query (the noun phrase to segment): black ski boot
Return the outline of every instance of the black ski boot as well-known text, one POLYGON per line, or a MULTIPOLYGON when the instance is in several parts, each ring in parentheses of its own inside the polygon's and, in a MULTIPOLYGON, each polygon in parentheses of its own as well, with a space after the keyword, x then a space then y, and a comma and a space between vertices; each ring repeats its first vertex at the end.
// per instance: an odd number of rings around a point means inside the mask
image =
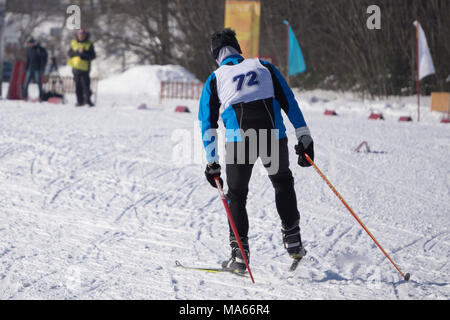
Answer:
MULTIPOLYGON (((234 236, 230 236, 230 245, 232 250, 230 259, 222 263, 222 268, 229 271, 244 274, 246 269, 246 265, 241 253, 239 246, 234 236)), ((248 264, 249 262, 249 251, 248 238, 242 238, 241 241, 248 264)))
POLYGON ((306 255, 306 251, 303 247, 300 234, 300 229, 298 225, 289 229, 282 229, 283 243, 291 258, 296 259, 296 260, 301 258, 306 255))

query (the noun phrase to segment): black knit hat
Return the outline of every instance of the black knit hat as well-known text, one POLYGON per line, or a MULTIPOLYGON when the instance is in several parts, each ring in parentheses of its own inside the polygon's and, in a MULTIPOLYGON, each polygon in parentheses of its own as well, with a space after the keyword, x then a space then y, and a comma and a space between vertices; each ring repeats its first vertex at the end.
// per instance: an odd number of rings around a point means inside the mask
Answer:
POLYGON ((238 42, 236 38, 236 34, 234 30, 227 28, 224 29, 224 30, 216 32, 211 36, 211 53, 212 57, 216 60, 219 54, 221 48, 225 47, 226 46, 230 46, 237 50, 240 53, 242 53, 241 49, 238 42))

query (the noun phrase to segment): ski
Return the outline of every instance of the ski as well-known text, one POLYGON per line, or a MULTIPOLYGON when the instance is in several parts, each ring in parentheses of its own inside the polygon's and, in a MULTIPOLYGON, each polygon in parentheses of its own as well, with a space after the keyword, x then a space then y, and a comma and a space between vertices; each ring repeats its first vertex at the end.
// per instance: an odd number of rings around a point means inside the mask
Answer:
POLYGON ((234 271, 222 268, 199 267, 186 266, 182 264, 177 260, 175 262, 176 267, 177 267, 188 270, 193 270, 206 272, 211 273, 225 273, 223 272, 229 273, 242 277, 250 277, 246 274, 243 274, 236 271, 234 271))
POLYGON ((298 265, 302 259, 304 257, 299 257, 301 258, 294 259, 294 260, 291 265, 289 269, 290 273, 291 272, 295 271, 298 265))

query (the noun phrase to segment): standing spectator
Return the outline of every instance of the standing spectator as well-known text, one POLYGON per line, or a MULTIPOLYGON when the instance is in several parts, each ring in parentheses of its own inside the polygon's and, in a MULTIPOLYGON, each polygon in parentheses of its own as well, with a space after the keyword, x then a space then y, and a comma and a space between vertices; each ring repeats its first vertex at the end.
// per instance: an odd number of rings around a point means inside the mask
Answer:
POLYGON ((26 54, 27 58, 26 65, 26 75, 25 82, 23 88, 22 95, 23 99, 28 99, 28 87, 32 78, 38 86, 39 90, 39 101, 42 101, 43 94, 42 85, 42 77, 45 67, 47 63, 47 59, 48 55, 46 49, 41 46, 35 39, 31 38, 27 41, 27 50, 26 54))
POLYGON ((93 43, 89 41, 89 33, 84 29, 80 29, 76 34, 76 39, 73 39, 70 44, 70 48, 68 55, 71 57, 68 63, 72 68, 76 88, 77 106, 82 106, 87 104, 91 107, 95 106, 90 99, 91 94, 90 85, 90 75, 91 61, 96 58, 96 56, 93 43))

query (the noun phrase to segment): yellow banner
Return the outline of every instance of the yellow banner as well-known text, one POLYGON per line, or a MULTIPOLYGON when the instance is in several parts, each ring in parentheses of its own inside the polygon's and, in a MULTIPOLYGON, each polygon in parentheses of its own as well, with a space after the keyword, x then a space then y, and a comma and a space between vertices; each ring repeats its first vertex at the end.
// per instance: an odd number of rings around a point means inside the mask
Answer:
POLYGON ((260 1, 255 1, 226 0, 225 19, 225 27, 235 30, 244 58, 253 58, 258 56, 259 52, 260 17, 260 1))

